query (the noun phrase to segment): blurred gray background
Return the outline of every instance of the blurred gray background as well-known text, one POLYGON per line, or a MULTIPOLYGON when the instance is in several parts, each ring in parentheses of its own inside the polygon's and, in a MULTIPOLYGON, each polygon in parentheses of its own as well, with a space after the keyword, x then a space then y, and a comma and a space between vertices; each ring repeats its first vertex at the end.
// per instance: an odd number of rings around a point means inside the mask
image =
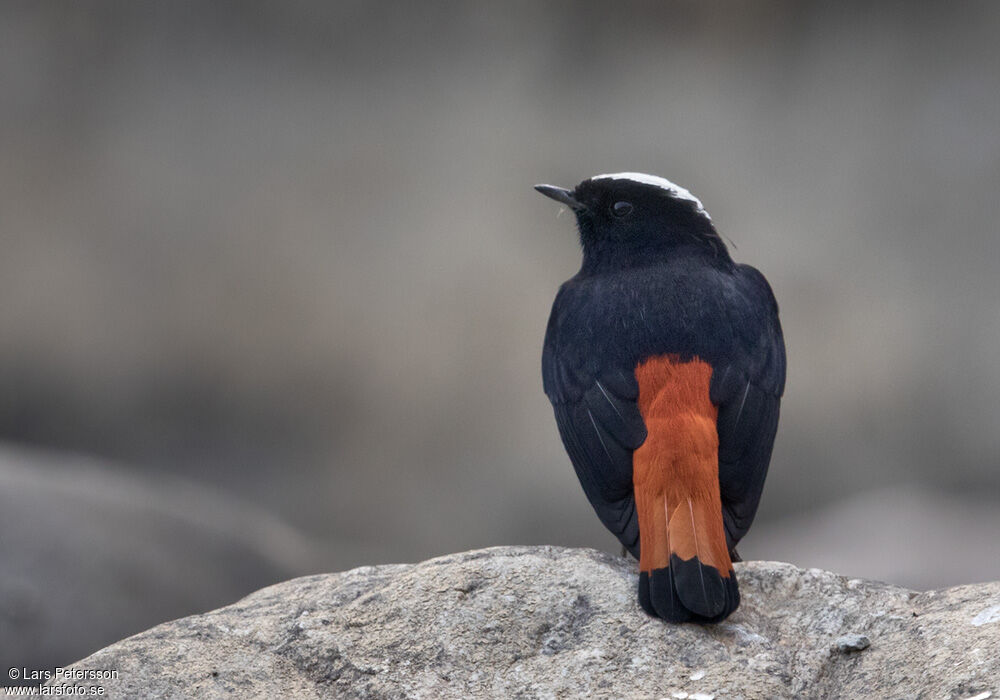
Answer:
POLYGON ((7 2, 0 8, 0 451, 0 657, 10 665, 65 663, 156 622, 223 604, 282 577, 502 544, 541 543, 618 549, 589 508, 561 446, 540 379, 540 347, 552 297, 580 263, 572 217, 530 189, 537 181, 569 186, 600 171, 639 170, 668 176, 699 195, 740 259, 767 274, 781 306, 790 363, 782 420, 759 520, 741 548, 744 557, 779 559, 921 588, 1000 578, 1000 309, 1000 3, 788 2, 432 2, 7 2))

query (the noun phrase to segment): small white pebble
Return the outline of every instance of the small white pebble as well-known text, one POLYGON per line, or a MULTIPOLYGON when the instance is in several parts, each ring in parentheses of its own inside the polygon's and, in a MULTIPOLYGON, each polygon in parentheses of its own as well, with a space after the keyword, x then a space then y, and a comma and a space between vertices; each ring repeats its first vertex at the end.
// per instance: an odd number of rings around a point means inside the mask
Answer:
POLYGON ((689 677, 691 681, 698 681, 704 678, 707 673, 703 670, 698 670, 690 675, 689 677))
POLYGON ((715 696, 711 694, 699 693, 694 693, 689 696, 689 700, 714 700, 715 696))
POLYGON ((687 700, 689 696, 687 692, 683 691, 676 691, 672 693, 672 697, 678 700, 687 700))
POLYGON ((971 620, 971 624, 975 626, 980 626, 994 622, 1000 621, 1000 605, 996 605, 982 611, 971 620))
POLYGON ((986 691, 977 695, 966 699, 967 700, 986 700, 992 697, 992 691, 986 691))

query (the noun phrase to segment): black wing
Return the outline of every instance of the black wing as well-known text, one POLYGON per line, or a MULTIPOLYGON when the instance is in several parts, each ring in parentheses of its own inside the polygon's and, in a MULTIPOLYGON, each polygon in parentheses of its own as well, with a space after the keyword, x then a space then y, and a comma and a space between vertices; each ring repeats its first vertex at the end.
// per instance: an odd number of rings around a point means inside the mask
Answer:
POLYGON ((786 365, 785 351, 776 302, 764 277, 755 269, 741 265, 740 269, 754 292, 750 297, 756 311, 749 326, 756 331, 750 335, 747 353, 738 353, 724 365, 714 367, 710 391, 711 401, 718 406, 717 430, 719 439, 719 474, 724 522, 728 545, 731 551, 748 530, 756 513, 768 468, 779 418, 780 398, 784 388, 786 365))
POLYGON ((646 429, 638 408, 638 385, 633 374, 615 370, 600 373, 586 371, 582 364, 559 354, 547 343, 543 355, 543 379, 546 391, 553 405, 560 435, 585 493, 602 522, 637 559, 639 555, 639 532, 633 492, 632 473, 632 453, 646 438, 646 429))

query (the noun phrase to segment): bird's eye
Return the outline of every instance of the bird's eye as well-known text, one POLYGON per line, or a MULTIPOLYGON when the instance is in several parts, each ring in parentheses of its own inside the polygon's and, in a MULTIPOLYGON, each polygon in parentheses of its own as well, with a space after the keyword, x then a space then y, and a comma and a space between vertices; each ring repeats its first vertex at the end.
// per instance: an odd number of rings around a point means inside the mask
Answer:
POLYGON ((614 203, 611 209, 614 216, 621 218, 625 217, 633 210, 633 206, 631 203, 624 201, 619 201, 614 203))

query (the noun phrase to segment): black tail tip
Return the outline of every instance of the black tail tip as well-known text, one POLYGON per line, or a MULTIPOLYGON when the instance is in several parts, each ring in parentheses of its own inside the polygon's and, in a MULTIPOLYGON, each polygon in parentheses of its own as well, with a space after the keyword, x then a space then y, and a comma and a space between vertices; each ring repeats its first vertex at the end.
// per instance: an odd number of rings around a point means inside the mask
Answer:
POLYGON ((740 599, 737 581, 732 571, 725 577, 714 567, 702 565, 697 558, 684 561, 672 555, 670 566, 639 574, 638 595, 640 605, 647 614, 675 623, 686 622, 713 623, 722 621, 738 608, 740 599))

